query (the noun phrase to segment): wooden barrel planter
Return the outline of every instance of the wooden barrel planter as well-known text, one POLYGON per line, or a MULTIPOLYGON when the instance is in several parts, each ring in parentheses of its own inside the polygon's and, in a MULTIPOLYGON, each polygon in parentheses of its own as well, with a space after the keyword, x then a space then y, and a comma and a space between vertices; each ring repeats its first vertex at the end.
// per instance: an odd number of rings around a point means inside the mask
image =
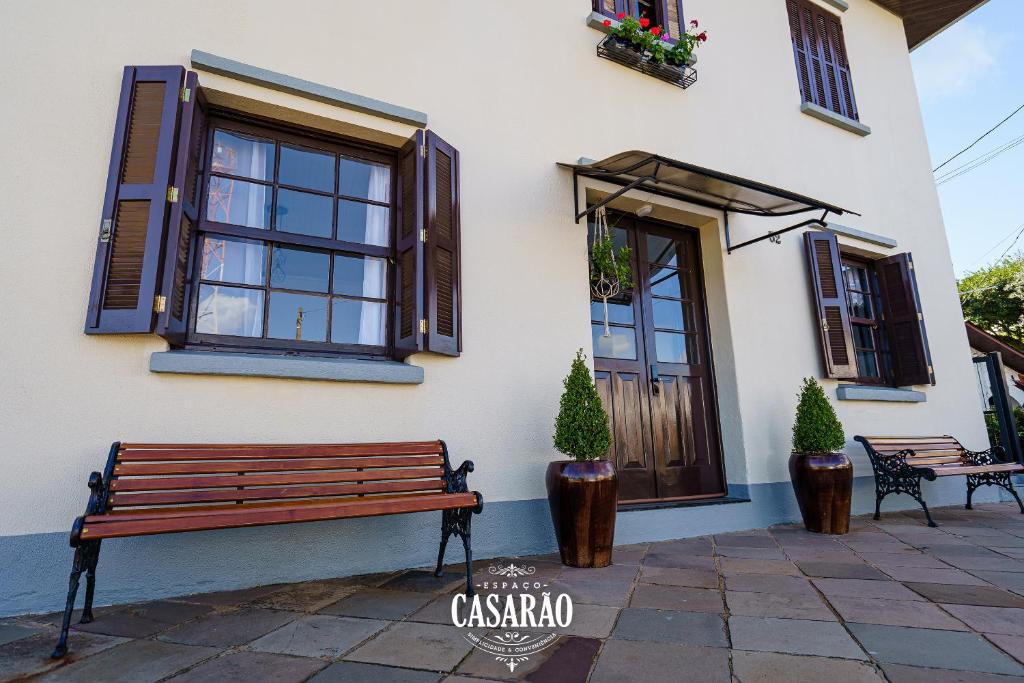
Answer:
POLYGON ((849 530, 853 480, 852 463, 844 453, 792 453, 789 462, 791 480, 805 526, 808 531, 829 534, 846 534, 849 530))
POLYGON ((606 460, 588 461, 558 461, 548 464, 546 482, 551 513, 562 563, 570 567, 591 568, 605 567, 611 565, 617 500, 617 477, 614 464, 606 460))

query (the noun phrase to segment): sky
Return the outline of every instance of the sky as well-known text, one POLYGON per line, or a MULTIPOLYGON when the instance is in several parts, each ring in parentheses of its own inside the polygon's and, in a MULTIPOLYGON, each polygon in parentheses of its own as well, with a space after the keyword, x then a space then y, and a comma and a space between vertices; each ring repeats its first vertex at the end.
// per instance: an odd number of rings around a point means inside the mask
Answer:
MULTIPOLYGON (((987 4, 912 52, 912 61, 934 168, 978 138, 1024 102, 1024 35, 1019 30, 1024 23, 1024 0, 990 0, 987 4)), ((994 261, 1009 249, 1009 254, 1024 249, 1024 151, 1024 143, 1006 151, 971 172, 946 181, 938 186, 954 267, 958 277, 994 261)), ((1024 136, 1024 109, 983 140, 939 171, 940 176, 1024 136)))

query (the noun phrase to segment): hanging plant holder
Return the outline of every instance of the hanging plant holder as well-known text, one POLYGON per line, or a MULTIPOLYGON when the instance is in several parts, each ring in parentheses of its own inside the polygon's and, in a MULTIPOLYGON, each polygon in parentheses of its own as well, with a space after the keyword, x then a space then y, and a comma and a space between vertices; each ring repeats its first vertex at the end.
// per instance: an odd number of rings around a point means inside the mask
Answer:
POLYGON ((595 213, 595 225, 591 248, 590 270, 592 297, 602 300, 604 321, 604 337, 610 337, 608 301, 632 287, 632 270, 630 264, 631 251, 628 246, 620 248, 617 254, 609 227, 605 208, 601 207, 595 213))

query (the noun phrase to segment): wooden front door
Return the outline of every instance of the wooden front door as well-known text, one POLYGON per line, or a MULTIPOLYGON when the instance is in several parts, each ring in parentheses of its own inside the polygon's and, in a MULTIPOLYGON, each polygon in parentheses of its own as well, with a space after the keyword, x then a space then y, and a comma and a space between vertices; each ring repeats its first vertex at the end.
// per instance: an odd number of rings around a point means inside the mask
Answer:
POLYGON ((634 289, 608 302, 609 330, 605 330, 603 305, 599 299, 591 302, 592 333, 596 383, 610 420, 613 436, 612 453, 620 476, 619 502, 632 502, 717 496, 725 493, 713 373, 708 336, 699 244, 696 230, 667 226, 616 214, 608 214, 617 246, 629 246, 633 253, 634 289))

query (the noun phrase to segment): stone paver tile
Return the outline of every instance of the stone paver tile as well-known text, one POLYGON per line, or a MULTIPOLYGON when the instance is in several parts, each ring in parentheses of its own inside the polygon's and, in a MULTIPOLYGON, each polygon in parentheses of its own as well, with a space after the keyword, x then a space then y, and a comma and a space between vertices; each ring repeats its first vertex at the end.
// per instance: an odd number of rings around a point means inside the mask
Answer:
POLYGON ((827 622, 808 620, 764 618, 737 616, 729 618, 729 626, 734 649, 836 657, 848 659, 868 659, 840 624, 827 622))
MULTIPOLYGON (((443 594, 406 618, 406 620, 447 625, 454 625, 451 614, 453 594, 443 594)), ((456 605, 462 618, 468 617, 471 607, 470 601, 460 602, 456 605)), ((574 603, 574 618, 579 605, 574 603)))
POLYGON ((255 608, 243 608, 232 612, 210 614, 173 628, 159 636, 160 640, 190 645, 200 645, 225 648, 245 644, 293 620, 298 616, 296 613, 255 608))
POLYGON ((766 560, 735 558, 720 558, 722 572, 727 575, 741 573, 754 574, 799 575, 797 567, 791 562, 787 560, 766 560))
POLYGON ((724 557, 754 559, 777 560, 783 560, 787 559, 785 554, 779 548, 739 547, 727 547, 719 546, 716 549, 718 555, 724 557))
POLYGON ((614 607, 625 607, 634 586, 630 583, 615 581, 579 581, 568 583, 557 580, 548 585, 552 594, 565 593, 571 597, 574 605, 578 603, 604 605, 614 607))
POLYGON ((648 552, 643 561, 643 566, 650 567, 683 568, 710 570, 715 570, 715 562, 714 557, 710 555, 710 549, 708 555, 694 555, 687 552, 663 552, 653 547, 648 552))
POLYGON ((723 534, 714 537, 716 545, 720 547, 740 547, 777 549, 778 545, 773 537, 767 534, 746 535, 740 534, 723 534))
POLYGON ((1010 572, 1024 572, 1024 562, 1011 558, 998 556, 994 554, 994 556, 948 556, 939 558, 948 564, 964 570, 976 570, 1010 572))
POLYGON ((779 653, 736 651, 733 655, 733 667, 735 675, 741 683, 777 683, 782 680, 797 683, 818 683, 822 681, 841 681, 845 683, 882 683, 883 679, 869 665, 855 661, 834 659, 822 657, 792 655, 779 653))
POLYGON ((444 593, 455 589, 466 583, 465 573, 443 572, 442 577, 435 577, 433 571, 421 570, 412 570, 402 573, 379 586, 383 589, 400 590, 429 593, 444 593))
POLYGON ((817 549, 793 548, 786 548, 786 555, 793 561, 798 563, 804 561, 843 563, 860 563, 864 561, 857 554, 852 551, 825 551, 817 549))
POLYGON ((358 590, 357 587, 334 581, 316 581, 295 584, 256 600, 252 604, 259 607, 296 611, 315 612, 358 590))
POLYGON ((987 582, 1014 592, 1020 594, 1024 595, 1024 574, 1013 572, 995 572, 975 570, 971 572, 977 577, 987 582))
POLYGON ((425 671, 421 671, 354 662, 347 662, 343 661, 332 664, 315 675, 308 683, 437 683, 441 677, 439 673, 425 671))
POLYGON ((910 567, 888 567, 884 569, 885 574, 898 581, 921 583, 941 583, 959 585, 987 585, 984 580, 958 569, 941 569, 910 567))
POLYGON ((545 676, 550 677, 554 668, 565 667, 558 673, 564 676, 551 680, 585 682, 600 647, 600 640, 574 637, 564 637, 539 652, 531 654, 511 671, 506 663, 497 660, 493 654, 476 648, 458 666, 457 673, 468 676, 479 677, 491 680, 507 680, 512 681, 525 680, 534 681, 545 676))
POLYGON ((1020 675, 1024 672, 1024 668, 978 635, 973 633, 868 624, 848 624, 847 627, 875 659, 883 663, 977 672, 1020 675))
POLYGON ((495 679, 489 679, 474 677, 463 676, 458 674, 453 674, 442 679, 442 683, 478 683, 497 680, 495 679))
POLYGON ((771 575, 759 574, 737 574, 725 576, 725 585, 727 590, 747 592, 816 595, 816 591, 809 580, 801 576, 771 575))
POLYGON ((621 683, 641 679, 645 681, 667 681, 690 680, 706 683, 728 683, 731 679, 729 668, 729 651, 723 648, 712 648, 660 643, 611 639, 605 643, 589 683, 621 683))
POLYGON ((699 556, 709 556, 713 555, 713 547, 711 539, 708 537, 679 539, 652 543, 648 549, 648 553, 662 553, 685 554, 699 556))
POLYGON ((1012 656, 1020 662, 1024 663, 1024 637, 1011 635, 999 634, 985 634, 986 638, 1000 648, 1012 656))
POLYGON ((464 632, 456 627, 412 622, 404 622, 396 624, 345 656, 345 660, 413 668, 451 672, 473 647, 463 636, 464 632))
POLYGON ((828 578, 851 579, 883 580, 887 578, 882 572, 862 562, 853 563, 845 562, 838 563, 832 562, 798 561, 797 565, 803 573, 809 576, 828 578))
POLYGON ((212 612, 214 608, 208 605, 186 603, 167 600, 160 600, 151 602, 128 606, 127 611, 146 619, 169 624, 179 624, 212 612))
POLYGON ((274 681, 274 683, 299 683, 306 680, 313 674, 327 666, 327 662, 321 660, 258 652, 239 651, 229 653, 207 661, 169 680, 174 683, 251 683, 255 681, 274 681))
POLYGON ((183 645, 150 640, 135 640, 106 650, 96 655, 52 671, 43 680, 56 682, 79 683, 93 683, 100 681, 107 683, 141 683, 163 679, 218 654, 220 650, 216 648, 183 645))
POLYGON ((0 681, 15 680, 82 660, 94 654, 126 642, 124 638, 72 631, 68 640, 69 652, 61 661, 49 658, 57 639, 57 633, 45 631, 36 635, 16 640, 0 646, 0 681))
POLYGON ((178 601, 218 606, 238 606, 250 603, 285 588, 286 584, 274 584, 236 590, 194 594, 174 599, 178 601))
POLYGON ((87 624, 73 622, 72 626, 74 630, 130 638, 144 638, 154 635, 171 627, 171 625, 164 622, 156 621, 139 616, 127 610, 121 610, 96 617, 94 621, 87 624))
POLYGON ((882 569, 890 567, 920 567, 927 568, 948 569, 949 565, 927 554, 918 552, 910 553, 872 553, 857 553, 862 559, 882 569))
POLYGON ((4 623, 0 625, 0 646, 24 638, 40 633, 41 629, 12 623, 4 623))
POLYGON ((630 601, 630 607, 701 612, 720 613, 724 611, 722 595, 718 590, 645 584, 638 584, 630 601))
POLYGON ((616 625, 612 637, 618 639, 667 643, 678 643, 687 645, 717 647, 728 647, 723 618, 719 615, 706 613, 631 608, 623 610, 616 625))
POLYGON ((911 601, 884 599, 879 598, 843 597, 834 596, 828 598, 832 606, 846 622, 851 622, 961 631, 968 630, 963 623, 942 611, 937 605, 924 601, 911 601))
POLYGON ((949 612, 975 630, 987 634, 1024 635, 1024 609, 966 605, 947 604, 942 606, 949 612))
POLYGON ((1024 678, 1020 677, 985 673, 916 667, 893 664, 886 664, 881 667, 891 683, 1024 683, 1024 678))
MULTIPOLYGON (((1017 559, 1024 559, 1024 547, 1008 547, 992 546, 989 548, 1001 554, 1017 559)), ((1023 543, 1024 543, 1024 539, 1018 539, 1023 543)))
POLYGON ((391 620, 399 620, 418 610, 435 598, 435 594, 409 591, 400 591, 366 588, 358 591, 319 611, 324 614, 391 620))
POLYGON ((613 549, 613 565, 639 565, 649 549, 647 544, 638 544, 629 546, 618 546, 613 549))
POLYGON ((985 586, 955 585, 930 583, 911 583, 904 584, 909 588, 933 602, 941 603, 986 606, 1024 608, 1024 597, 996 588, 985 586))
POLYGON ((898 600, 925 600, 921 596, 896 581, 881 581, 858 579, 842 579, 821 578, 812 580, 818 589, 830 599, 834 597, 859 597, 898 600))
POLYGON ((609 636, 620 612, 620 608, 601 605, 593 605, 581 603, 573 605, 573 613, 570 625, 566 627, 559 627, 552 630, 561 635, 602 639, 609 636))
MULTIPOLYGON (((612 565, 601 568, 586 568, 564 567, 557 580, 564 582, 591 581, 602 581, 630 583, 634 581, 639 572, 639 567, 635 565, 612 565)), ((532 580, 532 576, 527 578, 532 580)))
POLYGON ((671 568, 644 566, 641 571, 639 582, 644 583, 702 588, 717 588, 719 584, 719 577, 717 572, 710 570, 671 568))
POLYGON ((595 639, 573 637, 559 643, 556 649, 529 678, 531 683, 585 683, 592 668, 602 643, 595 639))
POLYGON ((775 594, 726 591, 726 598, 731 615, 759 617, 769 617, 795 619, 806 619, 824 621, 837 621, 836 616, 817 595, 797 594, 775 594))
POLYGON ((256 640, 249 645, 249 649, 297 656, 335 659, 385 628, 391 623, 386 621, 322 615, 309 615, 296 620, 256 640))

